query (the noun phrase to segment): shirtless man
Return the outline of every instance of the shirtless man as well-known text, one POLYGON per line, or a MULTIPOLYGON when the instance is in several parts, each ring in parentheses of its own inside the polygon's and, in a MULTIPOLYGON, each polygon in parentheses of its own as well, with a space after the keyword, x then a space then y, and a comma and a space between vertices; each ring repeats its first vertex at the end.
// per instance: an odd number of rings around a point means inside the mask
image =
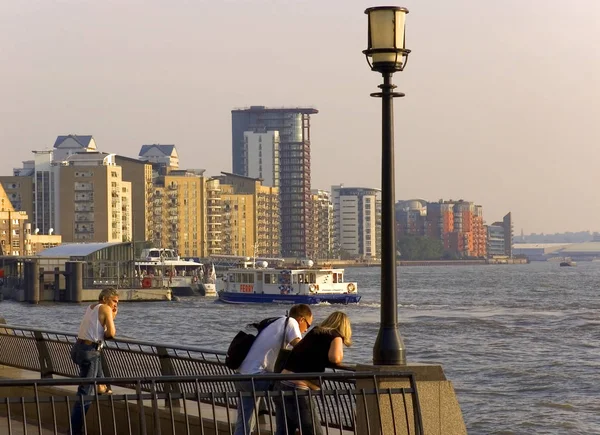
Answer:
MULTIPOLYGON (((90 378, 103 377, 101 361, 101 352, 104 340, 114 338, 116 334, 115 320, 118 310, 119 294, 114 288, 105 288, 99 295, 99 302, 88 306, 81 322, 77 339, 71 351, 71 357, 74 363, 80 367, 80 378, 90 378)), ((83 420, 91 403, 86 401, 82 410, 82 402, 80 398, 74 405, 71 420, 72 434, 77 435, 83 433, 83 420)), ((78 396, 90 395, 94 394, 94 384, 79 385, 77 392, 78 396)))

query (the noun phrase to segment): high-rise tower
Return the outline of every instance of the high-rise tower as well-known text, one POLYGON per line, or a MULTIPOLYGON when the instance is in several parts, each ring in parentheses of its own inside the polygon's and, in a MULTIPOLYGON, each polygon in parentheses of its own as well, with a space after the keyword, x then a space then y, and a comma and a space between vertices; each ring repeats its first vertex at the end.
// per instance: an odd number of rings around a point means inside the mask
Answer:
POLYGON ((263 106, 253 106, 249 108, 232 110, 232 173, 249 177, 249 163, 247 146, 244 138, 246 133, 279 132, 279 178, 282 257, 307 257, 307 241, 310 237, 311 207, 310 152, 310 115, 319 112, 313 108, 267 108, 263 106))

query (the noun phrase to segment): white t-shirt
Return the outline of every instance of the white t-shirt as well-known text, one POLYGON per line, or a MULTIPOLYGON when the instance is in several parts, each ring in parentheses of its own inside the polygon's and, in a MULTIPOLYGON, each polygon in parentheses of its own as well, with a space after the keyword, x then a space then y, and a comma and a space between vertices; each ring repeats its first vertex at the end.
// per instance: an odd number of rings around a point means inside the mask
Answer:
MULTIPOLYGON (((285 321, 285 317, 276 320, 265 328, 258 336, 254 342, 248 354, 237 371, 242 374, 256 374, 268 372, 273 372, 274 367, 282 342, 282 337, 285 321)), ((283 345, 288 346, 290 342, 297 338, 302 338, 298 323, 294 318, 290 317, 286 329, 286 338, 283 345)))

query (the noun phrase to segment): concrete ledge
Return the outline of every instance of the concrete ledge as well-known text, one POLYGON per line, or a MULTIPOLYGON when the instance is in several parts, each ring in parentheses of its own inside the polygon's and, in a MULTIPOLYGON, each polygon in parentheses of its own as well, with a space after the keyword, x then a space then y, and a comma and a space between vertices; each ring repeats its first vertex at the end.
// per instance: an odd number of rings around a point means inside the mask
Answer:
MULTIPOLYGON (((466 435, 467 433, 461 410, 452 383, 446 379, 443 369, 440 365, 415 363, 401 366, 386 366, 358 365, 355 370, 373 372, 406 371, 415 373, 419 403, 421 410, 424 432, 428 435, 466 435)), ((375 423, 375 427, 381 425, 383 434, 415 434, 414 421, 414 404, 411 397, 407 396, 406 401, 400 396, 392 400, 384 395, 378 398, 372 396, 368 398, 366 409, 363 403, 357 400, 357 432, 361 433, 363 421, 367 411, 370 418, 379 418, 379 414, 376 410, 381 410, 381 419, 375 423)), ((378 382, 378 388, 406 388, 410 386, 408 381, 394 381, 382 377, 378 382)), ((375 387, 372 379, 357 380, 357 389, 371 389, 375 387)))

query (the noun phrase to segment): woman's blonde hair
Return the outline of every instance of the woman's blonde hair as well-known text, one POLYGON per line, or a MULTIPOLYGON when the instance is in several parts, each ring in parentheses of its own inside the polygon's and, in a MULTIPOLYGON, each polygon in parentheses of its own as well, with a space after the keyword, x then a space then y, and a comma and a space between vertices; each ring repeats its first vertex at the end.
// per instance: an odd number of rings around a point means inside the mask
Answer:
POLYGON ((352 344, 351 337, 352 333, 351 328, 349 317, 345 313, 340 311, 336 311, 329 315, 324 321, 319 324, 318 328, 325 332, 329 332, 336 331, 341 335, 344 345, 349 346, 352 344))

